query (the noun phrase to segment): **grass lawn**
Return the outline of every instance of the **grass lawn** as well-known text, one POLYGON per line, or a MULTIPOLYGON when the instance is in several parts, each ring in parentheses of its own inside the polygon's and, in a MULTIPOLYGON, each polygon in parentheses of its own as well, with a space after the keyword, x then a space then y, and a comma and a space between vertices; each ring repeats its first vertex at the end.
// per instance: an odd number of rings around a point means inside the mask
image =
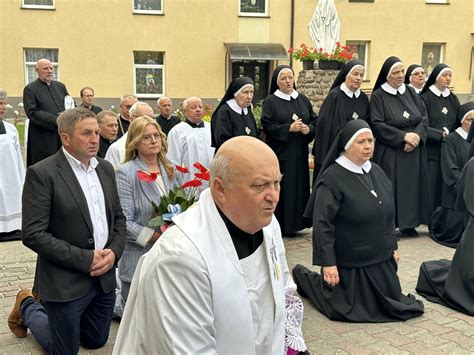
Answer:
POLYGON ((24 124, 18 124, 14 126, 17 128, 19 135, 19 141, 21 146, 23 146, 24 142, 25 126, 24 124))

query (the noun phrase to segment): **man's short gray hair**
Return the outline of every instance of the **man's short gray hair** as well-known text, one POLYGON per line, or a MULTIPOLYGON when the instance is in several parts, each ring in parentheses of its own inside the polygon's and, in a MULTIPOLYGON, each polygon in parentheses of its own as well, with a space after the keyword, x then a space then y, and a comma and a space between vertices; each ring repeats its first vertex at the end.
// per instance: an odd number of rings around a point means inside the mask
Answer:
POLYGON ((6 100, 7 98, 7 93, 4 89, 0 88, 0 100, 6 100))
POLYGON ((188 105, 189 105, 190 101, 199 100, 202 104, 202 100, 198 97, 194 96, 190 97, 189 97, 184 100, 182 104, 183 110, 186 110, 188 105))
POLYGON ((148 107, 152 110, 151 106, 146 102, 138 101, 134 103, 129 110, 129 115, 135 118, 139 116, 142 116, 142 114, 137 113, 137 111, 140 106, 144 106, 148 107))
POLYGON ((103 123, 105 119, 106 116, 111 116, 116 118, 117 120, 117 115, 115 112, 108 110, 103 110, 97 114, 97 118, 99 125, 103 123))
POLYGON ((62 112, 57 119, 58 131, 60 133, 66 133, 71 135, 73 132, 76 124, 84 119, 88 118, 92 118, 97 119, 95 114, 88 109, 79 107, 78 108, 70 109, 62 112))
POLYGON ((124 101, 129 98, 133 99, 137 99, 138 98, 134 95, 130 94, 127 94, 123 95, 120 99, 120 104, 123 104, 124 101))
POLYGON ((209 170, 211 178, 211 187, 212 183, 216 177, 220 178, 226 186, 230 186, 234 180, 233 179, 233 172, 230 171, 230 160, 227 154, 219 154, 219 151, 214 157, 211 162, 209 170))
POLYGON ((160 109, 161 107, 161 102, 164 100, 170 100, 172 103, 172 100, 168 97, 164 96, 157 99, 157 105, 160 109))

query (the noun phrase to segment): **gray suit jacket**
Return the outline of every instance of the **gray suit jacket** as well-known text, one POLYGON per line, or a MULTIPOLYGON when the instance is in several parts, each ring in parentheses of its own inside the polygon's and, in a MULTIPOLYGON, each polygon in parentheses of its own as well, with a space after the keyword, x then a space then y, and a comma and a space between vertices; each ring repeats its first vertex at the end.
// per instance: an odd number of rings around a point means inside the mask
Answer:
MULTIPOLYGON (((127 226, 125 248, 122 258, 119 265, 119 271, 120 279, 126 282, 131 282, 134 273, 140 257, 152 247, 142 240, 148 240, 153 233, 153 230, 147 226, 154 212, 151 202, 160 203, 161 193, 155 183, 143 182, 136 177, 139 170, 148 170, 145 163, 138 158, 127 162, 121 165, 116 171, 117 186, 121 204, 127 220, 126 225, 127 226)), ((166 194, 175 184, 175 179, 170 180, 166 174, 164 168, 160 165, 166 194)))
MULTIPOLYGON (((38 254, 34 288, 43 300, 62 302, 73 300, 85 295, 91 287, 92 278, 89 273, 93 258, 94 250, 93 227, 86 200, 79 183, 61 148, 56 154, 28 168, 22 196, 22 239, 24 244, 38 254)), ((124 245, 125 223, 116 187, 114 170, 110 163, 98 157, 99 163, 96 169, 104 194, 109 233, 105 248, 113 250, 118 260, 122 254, 124 245)), ((115 287, 115 268, 98 277, 104 292, 112 292, 115 287)))

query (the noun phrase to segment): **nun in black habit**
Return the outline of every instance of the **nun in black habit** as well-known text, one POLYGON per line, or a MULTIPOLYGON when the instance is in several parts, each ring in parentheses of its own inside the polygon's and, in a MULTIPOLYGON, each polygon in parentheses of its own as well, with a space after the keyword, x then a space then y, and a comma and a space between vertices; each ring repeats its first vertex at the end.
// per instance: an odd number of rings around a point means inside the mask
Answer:
POLYGON ((413 236, 417 235, 415 228, 421 224, 429 224, 431 215, 428 169, 428 165, 425 144, 427 137, 428 121, 425 107, 421 98, 412 88, 404 84, 404 64, 396 57, 389 57, 384 63, 377 79, 370 101, 370 121, 376 140, 375 151, 373 160, 380 165, 392 183, 395 202, 395 224, 404 235, 413 236))
POLYGON ((470 157, 462 172, 459 183, 459 193, 457 201, 457 207, 465 211, 468 215, 467 224, 452 260, 442 259, 423 262, 420 267, 416 291, 429 301, 441 304, 474 317, 474 284, 472 281, 474 278, 474 267, 472 261, 474 250, 474 190, 471 185, 474 180, 474 158, 470 157))
POLYGON ((313 176, 313 180, 315 180, 329 149, 337 134, 348 121, 355 119, 360 119, 367 120, 369 112, 369 103, 367 95, 360 90, 364 75, 365 69, 362 63, 355 60, 346 63, 339 73, 331 87, 330 91, 323 103, 320 109, 315 130, 315 138, 313 146, 313 154, 315 158, 315 167, 313 176))
POLYGON ((262 127, 266 136, 266 142, 272 149, 278 158, 282 175, 280 195, 280 199, 276 208, 275 214, 280 224, 283 236, 292 236, 297 232, 311 225, 311 221, 303 217, 304 210, 310 193, 309 168, 308 157, 309 152, 308 145, 314 138, 314 125, 317 117, 308 98, 296 91, 294 73, 290 66, 282 65, 275 68, 273 73, 269 93, 264 102, 262 112, 262 127))
POLYGON ((474 101, 460 106, 457 111, 457 128, 444 139, 441 150, 441 170, 443 182, 442 199, 441 206, 437 208, 433 214, 430 232, 431 238, 441 244, 450 247, 456 248, 464 230, 464 212, 460 210, 456 209, 456 199, 459 194, 459 181, 462 170, 469 157, 470 144, 467 140, 474 114, 474 101))
POLYGON ((362 120, 352 120, 347 123, 337 136, 325 160, 309 201, 305 214, 313 216, 313 265, 321 265, 321 273, 313 272, 301 265, 296 265, 293 271, 293 277, 301 296, 309 298, 318 310, 332 320, 354 322, 385 322, 405 320, 423 314, 423 304, 410 295, 403 296, 397 272, 399 257, 394 225, 394 210, 393 194, 390 181, 378 165, 370 162, 374 147, 374 138, 367 122, 362 120))
POLYGON ((424 69, 421 65, 417 64, 411 64, 406 71, 405 78, 405 84, 411 87, 419 94, 423 88, 426 80, 425 77, 425 73, 424 69))
POLYGON ((428 116, 429 125, 428 130, 428 137, 426 145, 428 161, 430 181, 431 203, 432 209, 435 210, 441 203, 441 196, 443 183, 441 173, 441 165, 440 161, 441 155, 441 143, 446 136, 456 128, 456 113, 460 104, 458 98, 449 89, 449 85, 451 84, 452 72, 451 68, 445 64, 442 63, 435 66, 428 79, 425 86, 420 94, 425 104, 428 116))
POLYGON ((211 117, 211 124, 212 146, 216 148, 216 152, 223 143, 229 139, 236 136, 245 135, 257 137, 257 131, 256 122, 251 109, 254 90, 254 83, 252 79, 248 77, 243 76, 238 78, 233 79, 219 104, 211 117))

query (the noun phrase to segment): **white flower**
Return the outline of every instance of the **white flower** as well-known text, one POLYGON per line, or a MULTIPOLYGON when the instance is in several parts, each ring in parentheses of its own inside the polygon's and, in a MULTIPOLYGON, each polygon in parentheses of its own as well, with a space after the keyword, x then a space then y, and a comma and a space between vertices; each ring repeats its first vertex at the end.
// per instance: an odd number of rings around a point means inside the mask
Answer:
POLYGON ((15 110, 14 113, 16 116, 19 116, 19 111, 15 110))
POLYGON ((110 107, 110 110, 114 110, 115 108, 114 104, 113 106, 112 104, 110 107))
POLYGON ((19 102, 17 106, 19 107, 23 107, 24 106, 23 102, 19 102))
POLYGON ((12 109, 12 105, 8 104, 4 107, 6 107, 6 109, 12 109))

